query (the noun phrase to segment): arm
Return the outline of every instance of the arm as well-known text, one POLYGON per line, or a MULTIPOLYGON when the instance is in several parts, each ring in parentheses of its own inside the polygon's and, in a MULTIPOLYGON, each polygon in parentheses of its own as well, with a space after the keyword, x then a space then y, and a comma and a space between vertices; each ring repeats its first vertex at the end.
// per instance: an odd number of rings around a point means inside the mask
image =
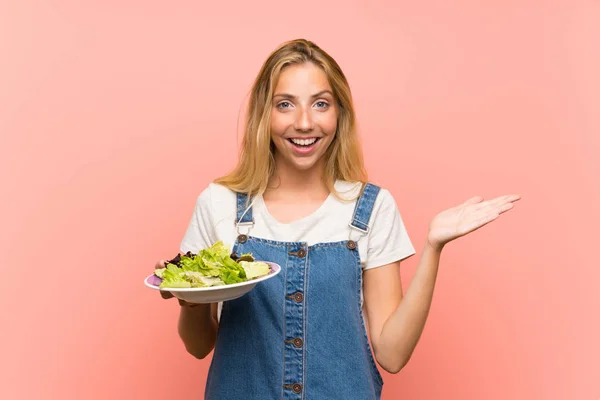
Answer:
POLYGON ((214 349, 218 327, 217 312, 217 303, 205 304, 189 304, 182 301, 178 325, 178 333, 184 344, 187 351, 199 360, 204 358, 214 349))
POLYGON ((423 330, 430 308, 442 250, 448 242, 472 232, 497 219, 499 215, 513 208, 513 203, 521 198, 517 195, 507 195, 487 201, 478 196, 474 197, 459 205, 439 213, 430 223, 428 236, 415 274, 405 296, 403 298, 399 269, 400 261, 380 267, 366 270, 364 274, 364 286, 365 304, 373 348, 378 363, 388 372, 396 373, 404 367, 411 357, 423 330))
POLYGON ((418 268, 404 297, 403 295, 400 274, 400 261, 384 266, 366 270, 364 276, 364 286, 365 306, 369 325, 369 329, 375 357, 382 368, 391 373, 396 373, 402 369, 409 360, 416 346, 421 335, 427 319, 431 305, 441 252, 426 244, 422 253, 418 268))
MULTIPOLYGON (((184 344, 187 351, 196 358, 203 359, 212 351, 215 345, 218 327, 218 320, 217 316, 218 304, 191 304, 180 301, 181 306, 177 329, 180 337, 184 344)), ((181 245, 181 254, 189 250, 196 254, 201 249, 211 246, 219 239, 215 233, 214 215, 215 211, 212 206, 212 191, 210 186, 201 193, 197 200, 195 208, 181 245)))
MULTIPOLYGON (((218 316, 217 318, 218 303, 202 304, 194 304, 178 299, 180 306, 180 313, 178 323, 178 333, 187 351, 192 355, 199 359, 203 359, 211 352, 215 345, 217 331, 218 329, 218 316)), ((174 297, 172 293, 167 291, 160 291, 161 296, 165 299, 170 299, 174 297)), ((156 268, 164 268, 166 262, 162 260, 154 266, 156 268)))

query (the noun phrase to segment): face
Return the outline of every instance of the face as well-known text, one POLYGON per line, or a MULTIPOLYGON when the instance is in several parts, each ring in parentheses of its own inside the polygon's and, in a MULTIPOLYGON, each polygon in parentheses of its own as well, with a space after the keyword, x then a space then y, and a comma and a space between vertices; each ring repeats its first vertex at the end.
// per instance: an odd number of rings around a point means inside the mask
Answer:
POLYGON ((276 149, 275 158, 277 162, 284 162, 290 166, 299 170, 306 170, 323 165, 323 157, 334 137, 337 127, 338 107, 333 95, 332 90, 325 73, 322 69, 311 63, 290 65, 282 70, 274 92, 271 116, 271 137, 276 149))

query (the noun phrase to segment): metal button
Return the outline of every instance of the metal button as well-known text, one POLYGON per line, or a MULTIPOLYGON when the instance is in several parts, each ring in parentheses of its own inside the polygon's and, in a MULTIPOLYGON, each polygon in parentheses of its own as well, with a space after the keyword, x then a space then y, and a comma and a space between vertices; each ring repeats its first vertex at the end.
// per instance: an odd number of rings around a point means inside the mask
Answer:
POLYGON ((237 238, 237 241, 240 243, 244 243, 248 240, 248 236, 244 234, 240 234, 237 238))
POLYGON ((306 251, 303 249, 301 249, 296 253, 299 258, 304 258, 306 255, 306 251))
POLYGON ((348 240, 347 243, 347 248, 351 250, 355 250, 357 246, 357 244, 356 242, 352 240, 348 240))
POLYGON ((298 302, 296 303, 301 303, 303 301, 304 297, 302 293, 298 292, 296 292, 293 296, 294 301, 298 302))
POLYGON ((303 345, 303 340, 300 338, 294 338, 292 344, 297 348, 301 348, 303 345))
POLYGON ((297 383, 296 383, 292 385, 292 391, 297 394, 301 393, 303 388, 301 384, 297 383))

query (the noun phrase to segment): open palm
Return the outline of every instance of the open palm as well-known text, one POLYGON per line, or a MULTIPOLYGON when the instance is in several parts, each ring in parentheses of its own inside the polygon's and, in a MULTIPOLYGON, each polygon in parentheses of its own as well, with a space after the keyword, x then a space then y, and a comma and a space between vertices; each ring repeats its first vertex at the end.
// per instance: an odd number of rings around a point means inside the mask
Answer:
POLYGON ((474 197, 459 205, 443 211, 435 216, 431 222, 428 236, 428 240, 431 245, 437 248, 441 248, 447 243, 457 238, 465 235, 476 230, 498 218, 499 215, 513 208, 515 202, 520 199, 520 195, 504 195, 484 202, 482 197, 478 196, 474 197))

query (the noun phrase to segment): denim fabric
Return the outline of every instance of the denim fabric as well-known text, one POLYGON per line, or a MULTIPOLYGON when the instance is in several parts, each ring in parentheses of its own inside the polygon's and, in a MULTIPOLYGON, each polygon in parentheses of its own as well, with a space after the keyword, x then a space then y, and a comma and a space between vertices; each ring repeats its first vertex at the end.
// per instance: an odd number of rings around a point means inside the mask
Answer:
MULTIPOLYGON (((248 226, 250 233, 238 236, 233 249, 237 254, 252 253, 256 259, 277 262, 282 268, 281 272, 275 277, 260 283, 246 295, 223 304, 217 340, 206 386, 205 398, 210 400, 273 399, 299 399, 314 400, 347 399, 368 400, 380 398, 383 381, 375 364, 367 337, 361 308, 362 270, 356 243, 349 241, 322 243, 310 246, 302 242, 281 242, 251 237, 252 212, 246 209, 247 196, 238 194, 237 223, 248 226)), ((379 188, 367 183, 357 203, 353 219, 348 229, 368 230, 368 223, 379 188)))

